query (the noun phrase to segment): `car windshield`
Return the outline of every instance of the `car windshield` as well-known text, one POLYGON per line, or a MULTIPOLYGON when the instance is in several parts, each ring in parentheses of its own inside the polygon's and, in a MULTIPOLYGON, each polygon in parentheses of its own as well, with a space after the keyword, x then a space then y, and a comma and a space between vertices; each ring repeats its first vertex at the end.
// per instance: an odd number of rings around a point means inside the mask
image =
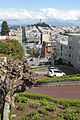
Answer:
POLYGON ((53 71, 57 73, 62 73, 62 71, 58 70, 53 71))
POLYGON ((52 70, 49 70, 49 72, 52 72, 52 70))

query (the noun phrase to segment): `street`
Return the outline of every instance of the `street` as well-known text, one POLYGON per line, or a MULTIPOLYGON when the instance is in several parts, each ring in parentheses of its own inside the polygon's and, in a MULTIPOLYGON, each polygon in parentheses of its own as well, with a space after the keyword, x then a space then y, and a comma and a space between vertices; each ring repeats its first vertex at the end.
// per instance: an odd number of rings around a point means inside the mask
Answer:
POLYGON ((58 98, 71 99, 80 99, 80 86, 54 86, 56 87, 51 86, 47 87, 48 86, 44 87, 34 87, 27 91, 25 92, 31 93, 35 93, 48 95, 54 98, 58 98))

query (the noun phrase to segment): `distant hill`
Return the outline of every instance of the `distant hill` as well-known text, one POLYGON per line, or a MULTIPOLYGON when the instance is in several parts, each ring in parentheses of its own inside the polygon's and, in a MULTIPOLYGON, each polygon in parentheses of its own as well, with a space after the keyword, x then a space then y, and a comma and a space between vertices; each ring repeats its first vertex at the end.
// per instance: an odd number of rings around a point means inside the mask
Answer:
MULTIPOLYGON (((34 24, 22 24, 18 25, 20 24, 16 25, 18 24, 13 25, 9 24, 9 28, 11 29, 15 29, 20 27, 21 26, 25 26, 23 27, 30 26, 39 26, 43 27, 56 26, 80 26, 80 25, 78 25, 75 23, 64 21, 48 21, 45 23, 46 22, 39 23, 41 22, 34 24)), ((1 26, 0 24, 0 28, 1 30, 1 26)))

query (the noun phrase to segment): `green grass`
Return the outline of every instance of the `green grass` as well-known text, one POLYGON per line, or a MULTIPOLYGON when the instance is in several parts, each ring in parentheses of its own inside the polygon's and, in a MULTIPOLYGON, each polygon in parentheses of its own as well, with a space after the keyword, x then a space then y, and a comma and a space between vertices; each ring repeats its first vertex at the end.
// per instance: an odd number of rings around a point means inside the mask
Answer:
POLYGON ((37 80, 37 84, 44 83, 57 82, 72 81, 79 81, 80 79, 80 74, 75 74, 77 75, 70 75, 58 77, 52 77, 44 78, 37 80))

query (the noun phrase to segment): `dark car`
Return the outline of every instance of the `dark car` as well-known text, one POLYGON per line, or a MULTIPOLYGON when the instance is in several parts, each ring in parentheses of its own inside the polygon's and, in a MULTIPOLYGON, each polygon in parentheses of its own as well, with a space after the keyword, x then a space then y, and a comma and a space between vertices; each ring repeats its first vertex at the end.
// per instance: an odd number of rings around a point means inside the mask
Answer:
POLYGON ((32 71, 27 71, 26 73, 30 74, 34 73, 32 71))
POLYGON ((31 61, 33 61, 32 57, 30 60, 31 61))
POLYGON ((60 69, 57 67, 51 66, 53 67, 48 67, 48 69, 60 69))

